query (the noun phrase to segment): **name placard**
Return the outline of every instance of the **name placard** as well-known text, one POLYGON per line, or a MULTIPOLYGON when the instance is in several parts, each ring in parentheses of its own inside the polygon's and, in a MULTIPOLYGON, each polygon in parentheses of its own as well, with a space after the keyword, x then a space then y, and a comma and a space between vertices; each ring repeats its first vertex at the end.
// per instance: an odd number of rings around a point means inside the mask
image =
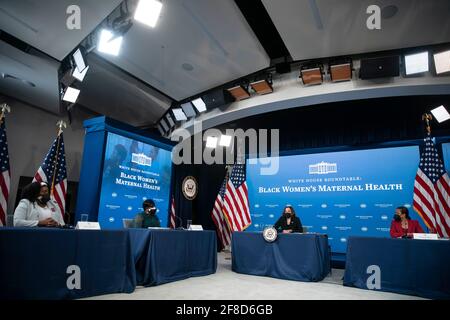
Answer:
POLYGON ((83 230, 101 230, 99 222, 80 221, 79 221, 78 220, 76 227, 76 229, 83 230))
POLYGON ((413 239, 428 240, 438 240, 438 234, 428 233, 413 233, 413 239))
POLYGON ((203 230, 202 225, 190 225, 188 230, 197 231, 201 231, 203 230))

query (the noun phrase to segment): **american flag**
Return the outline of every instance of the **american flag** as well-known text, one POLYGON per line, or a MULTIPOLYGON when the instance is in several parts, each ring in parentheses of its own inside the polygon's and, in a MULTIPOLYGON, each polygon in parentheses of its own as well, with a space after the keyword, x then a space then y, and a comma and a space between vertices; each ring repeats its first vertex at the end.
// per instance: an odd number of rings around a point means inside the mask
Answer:
POLYGON ((213 209, 211 215, 214 222, 216 226, 218 236, 221 243, 223 247, 228 246, 231 242, 231 232, 223 213, 224 197, 228 180, 228 174, 224 180, 215 201, 213 209))
POLYGON ((62 131, 54 141, 42 164, 35 175, 33 181, 44 182, 48 183, 50 186, 51 196, 57 203, 60 209, 62 215, 64 218, 65 206, 65 202, 67 190, 67 178, 66 163, 64 141, 62 131))
POLYGON ((232 169, 231 174, 226 186, 226 190, 224 196, 224 201, 223 212, 230 225, 230 229, 233 231, 242 231, 251 225, 251 221, 248 197, 248 191, 246 181, 245 164, 236 164, 232 169))
POLYGON ((437 149, 429 133, 421 152, 419 167, 415 178, 414 189, 413 204, 414 208, 420 215, 429 229, 435 230, 441 237, 448 237, 450 233, 450 179, 444 168, 443 162, 439 157, 437 149))
POLYGON ((10 170, 9 161, 8 148, 6 134, 5 120, 4 117, 0 119, 0 166, 1 170, 0 181, 0 190, 1 188, 0 197, 0 226, 6 226, 7 204, 9 194, 10 182, 10 170))
POLYGON ((173 229, 177 228, 176 227, 175 214, 176 216, 175 209, 175 203, 173 195, 172 197, 170 209, 170 214, 169 227, 173 229))

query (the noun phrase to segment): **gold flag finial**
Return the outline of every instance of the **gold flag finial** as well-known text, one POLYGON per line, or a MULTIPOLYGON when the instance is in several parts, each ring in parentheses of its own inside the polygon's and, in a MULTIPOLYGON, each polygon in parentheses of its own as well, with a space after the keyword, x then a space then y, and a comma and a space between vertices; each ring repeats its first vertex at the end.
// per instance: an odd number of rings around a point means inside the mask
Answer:
POLYGON ((11 110, 10 106, 8 104, 4 103, 3 102, 0 106, 0 119, 1 121, 4 117, 6 112, 8 112, 8 114, 11 110))
POLYGON ((63 128, 67 128, 67 125, 65 121, 63 120, 59 120, 56 124, 58 128, 58 135, 59 135, 63 132, 63 128))
POLYGON ((426 113, 422 115, 422 120, 425 121, 426 125, 426 129, 428 134, 431 134, 431 129, 430 122, 433 118, 432 114, 426 113))

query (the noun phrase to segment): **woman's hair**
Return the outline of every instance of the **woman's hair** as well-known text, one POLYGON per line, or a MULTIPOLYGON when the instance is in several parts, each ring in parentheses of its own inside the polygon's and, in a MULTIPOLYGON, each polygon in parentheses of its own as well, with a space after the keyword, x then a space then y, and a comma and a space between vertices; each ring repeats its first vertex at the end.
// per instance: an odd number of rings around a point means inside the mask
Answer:
POLYGON ((292 216, 295 217, 296 217, 296 215, 294 207, 290 205, 286 205, 283 210, 283 215, 285 211, 287 209, 285 208, 290 208, 292 213, 292 216))
POLYGON ((32 182, 24 187, 24 188, 21 195, 21 199, 26 199, 30 201, 31 202, 35 202, 38 197, 39 197, 40 193, 41 187, 45 186, 49 187, 46 183, 42 182, 32 182))
POLYGON ((144 212, 147 208, 151 207, 155 207, 155 204, 153 200, 149 199, 148 199, 144 201, 142 205, 142 206, 144 210, 144 212))
POLYGON ((406 215, 406 219, 411 220, 410 215, 409 217, 409 212, 407 208, 403 206, 399 206, 401 207, 398 207, 395 209, 400 210, 401 213, 406 215))

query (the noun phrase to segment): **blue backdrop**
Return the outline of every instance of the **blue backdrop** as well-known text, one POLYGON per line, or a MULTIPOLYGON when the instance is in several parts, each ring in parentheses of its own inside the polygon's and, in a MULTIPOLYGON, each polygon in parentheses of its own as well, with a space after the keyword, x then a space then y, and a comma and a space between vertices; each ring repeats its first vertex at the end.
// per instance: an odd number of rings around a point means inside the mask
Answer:
POLYGON ((161 221, 161 226, 167 226, 167 215, 169 204, 171 173, 171 152, 136 140, 109 132, 108 134, 104 160, 98 220, 102 228, 114 229, 123 227, 122 218, 134 218, 136 214, 142 211, 142 202, 146 199, 153 199, 158 209, 157 214, 161 221))
POLYGON ((409 208, 412 218, 422 220, 412 209, 413 185, 419 161, 419 146, 404 147, 338 152, 280 157, 279 170, 276 175, 260 175, 261 164, 247 164, 247 176, 252 220, 253 224, 248 230, 260 230, 269 225, 273 225, 279 217, 285 205, 289 204, 294 207, 304 226, 308 227, 308 232, 327 233, 333 252, 345 253, 347 236, 354 235, 389 237, 390 224, 396 207, 403 205, 409 208))
POLYGON ((444 143, 442 144, 443 158, 444 164, 447 171, 448 173, 450 170, 450 143, 444 143))

